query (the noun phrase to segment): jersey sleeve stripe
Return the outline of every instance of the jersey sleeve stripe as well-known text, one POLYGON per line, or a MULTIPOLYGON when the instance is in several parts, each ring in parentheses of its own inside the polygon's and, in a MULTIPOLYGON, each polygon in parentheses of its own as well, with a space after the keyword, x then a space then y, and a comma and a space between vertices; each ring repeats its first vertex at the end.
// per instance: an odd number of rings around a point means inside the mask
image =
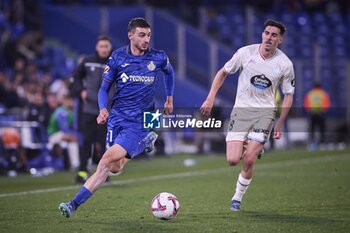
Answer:
POLYGON ((103 80, 109 83, 111 83, 113 82, 105 78, 103 78, 103 80))

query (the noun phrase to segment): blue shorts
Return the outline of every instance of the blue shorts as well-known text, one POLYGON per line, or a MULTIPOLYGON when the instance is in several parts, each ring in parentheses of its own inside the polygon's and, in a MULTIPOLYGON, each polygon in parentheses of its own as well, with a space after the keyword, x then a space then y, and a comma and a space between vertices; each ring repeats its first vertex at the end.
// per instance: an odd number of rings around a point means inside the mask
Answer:
POLYGON ((144 151, 145 147, 144 144, 140 143, 142 139, 143 139, 147 136, 148 132, 148 130, 141 129, 137 129, 140 127, 134 127, 131 125, 115 125, 112 127, 108 127, 108 128, 106 140, 107 149, 115 144, 117 144, 124 148, 127 152, 130 157, 132 158, 140 154, 144 151))

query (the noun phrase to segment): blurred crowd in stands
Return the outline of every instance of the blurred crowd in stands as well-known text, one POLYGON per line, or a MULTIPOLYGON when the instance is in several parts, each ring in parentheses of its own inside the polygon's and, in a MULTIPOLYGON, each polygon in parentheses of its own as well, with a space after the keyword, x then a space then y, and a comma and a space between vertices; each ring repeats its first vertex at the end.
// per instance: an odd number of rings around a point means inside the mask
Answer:
POLYGON ((57 152, 53 153, 57 156, 52 158, 44 146, 33 146, 23 147, 23 141, 27 140, 31 144, 45 144, 48 139, 46 130, 50 123, 55 124, 53 120, 55 110, 63 104, 68 94, 68 77, 57 71, 55 67, 56 63, 52 54, 55 50, 47 45, 41 28, 40 5, 36 5, 36 1, 24 1, 20 0, 8 1, 0 0, 0 7, 0 121, 0 173, 15 176, 18 171, 28 171, 28 164, 36 168, 52 167, 58 170, 71 167, 64 159, 62 153, 57 152), (39 124, 29 125, 31 134, 24 139, 24 125, 14 123, 27 121, 40 123, 39 124))

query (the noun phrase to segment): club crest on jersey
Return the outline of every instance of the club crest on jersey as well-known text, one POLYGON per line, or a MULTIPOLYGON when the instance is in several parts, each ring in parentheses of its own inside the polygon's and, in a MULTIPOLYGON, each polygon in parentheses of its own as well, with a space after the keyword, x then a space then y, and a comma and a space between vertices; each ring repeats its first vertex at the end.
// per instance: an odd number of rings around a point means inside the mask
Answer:
POLYGON ((151 71, 155 70, 156 67, 153 61, 152 61, 148 63, 147 67, 149 71, 151 71))
POLYGON ((110 67, 106 65, 104 69, 103 73, 108 73, 108 72, 110 69, 110 67))
POLYGON ((272 84, 271 80, 267 78, 264 74, 260 74, 262 75, 257 75, 253 76, 250 80, 251 84, 256 88, 261 89, 265 89, 271 86, 272 84))

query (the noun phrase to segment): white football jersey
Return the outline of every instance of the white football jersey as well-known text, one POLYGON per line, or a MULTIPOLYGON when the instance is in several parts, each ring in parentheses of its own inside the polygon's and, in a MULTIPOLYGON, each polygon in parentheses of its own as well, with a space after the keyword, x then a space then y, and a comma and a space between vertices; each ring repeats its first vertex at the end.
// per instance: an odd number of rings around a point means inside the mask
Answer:
POLYGON ((275 55, 271 58, 267 59, 263 58, 259 51, 260 44, 255 44, 240 48, 224 66, 225 71, 230 74, 232 74, 240 70, 235 105, 235 107, 276 107, 275 95, 278 87, 280 84, 283 94, 294 94, 294 87, 295 81, 293 65, 289 59, 281 50, 277 49, 275 55))

